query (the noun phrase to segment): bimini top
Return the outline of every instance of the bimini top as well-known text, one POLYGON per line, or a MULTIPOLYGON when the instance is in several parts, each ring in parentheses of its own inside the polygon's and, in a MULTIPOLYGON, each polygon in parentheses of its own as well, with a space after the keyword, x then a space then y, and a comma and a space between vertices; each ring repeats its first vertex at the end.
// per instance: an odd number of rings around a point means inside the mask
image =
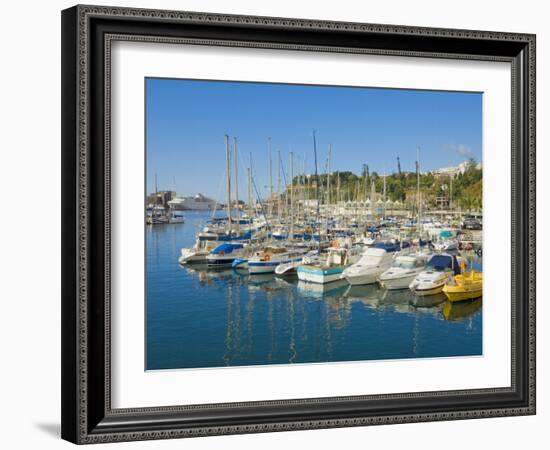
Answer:
POLYGON ((439 254, 433 256, 429 261, 427 265, 427 269, 432 269, 436 271, 444 271, 447 269, 453 270, 455 275, 460 274, 460 267, 456 258, 456 256, 447 254, 439 254))
POLYGON ((233 252, 233 250, 243 248, 243 244, 233 243, 225 243, 218 246, 211 251, 211 254, 229 254, 233 252))
POLYGON ((381 242, 376 242, 373 247, 376 248, 385 250, 387 252, 396 252, 400 250, 401 248, 400 243, 399 241, 393 242, 387 241, 383 241, 381 242))

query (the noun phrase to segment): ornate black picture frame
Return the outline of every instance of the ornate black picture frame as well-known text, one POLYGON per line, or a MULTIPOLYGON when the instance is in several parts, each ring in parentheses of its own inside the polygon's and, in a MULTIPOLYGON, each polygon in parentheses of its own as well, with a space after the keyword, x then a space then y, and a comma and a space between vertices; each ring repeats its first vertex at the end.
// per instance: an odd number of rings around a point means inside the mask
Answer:
POLYGON ((62 437, 74 443, 90 443, 353 426, 535 414, 535 35, 525 34, 320 21, 89 6, 76 6, 62 12, 62 437), (511 387, 503 388, 288 400, 128 409, 111 408, 110 297, 110 44, 117 40, 141 40, 147 42, 253 47, 325 52, 338 52, 511 62, 512 69, 512 285, 512 359, 511 387))

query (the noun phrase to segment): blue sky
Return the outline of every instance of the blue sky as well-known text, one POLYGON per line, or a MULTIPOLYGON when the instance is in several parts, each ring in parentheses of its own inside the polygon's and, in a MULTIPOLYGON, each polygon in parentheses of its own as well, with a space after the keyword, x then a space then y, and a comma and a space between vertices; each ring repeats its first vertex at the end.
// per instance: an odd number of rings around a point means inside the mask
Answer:
POLYGON ((271 138, 274 184, 276 184, 277 151, 281 153, 284 170, 288 171, 289 151, 295 154, 295 175, 298 167, 303 168, 304 154, 306 159, 306 172, 314 173, 312 133, 316 129, 319 172, 325 171, 329 143, 332 145, 332 170, 348 170, 359 174, 364 163, 368 164, 371 172, 397 172, 396 157, 400 156, 402 171, 414 171, 417 145, 420 149, 422 171, 458 164, 471 157, 481 162, 482 142, 482 93, 472 93, 322 86, 160 79, 146 79, 147 177, 147 192, 154 191, 156 173, 159 190, 175 189, 182 195, 193 195, 199 192, 217 199, 224 198, 225 151, 224 134, 238 137, 240 198, 244 199, 246 192, 246 170, 251 152, 255 179, 261 196, 266 193, 269 178, 267 142, 271 138))

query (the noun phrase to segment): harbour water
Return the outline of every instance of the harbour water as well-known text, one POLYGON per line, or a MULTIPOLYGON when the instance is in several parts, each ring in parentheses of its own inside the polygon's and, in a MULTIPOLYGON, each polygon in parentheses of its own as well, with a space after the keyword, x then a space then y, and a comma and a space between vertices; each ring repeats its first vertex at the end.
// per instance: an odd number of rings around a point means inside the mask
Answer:
MULTIPOLYGON (((377 285, 351 286, 344 281, 321 285, 300 282, 296 279, 280 279, 272 275, 251 275, 231 269, 214 270, 199 266, 182 266, 178 264, 180 249, 194 244, 196 233, 210 217, 210 213, 188 211, 184 214, 186 223, 146 226, 146 370, 213 367, 434 357, 482 355, 482 299, 451 304, 439 296, 426 297, 414 306, 414 296, 409 290, 387 291, 377 285)), ((481 259, 475 258, 475 266, 480 267, 481 259)))

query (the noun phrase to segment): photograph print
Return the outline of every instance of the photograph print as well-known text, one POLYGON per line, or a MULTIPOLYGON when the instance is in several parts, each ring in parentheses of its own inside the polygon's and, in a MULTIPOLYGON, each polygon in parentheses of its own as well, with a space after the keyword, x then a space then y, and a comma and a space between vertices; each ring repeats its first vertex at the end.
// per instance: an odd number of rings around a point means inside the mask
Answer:
POLYGON ((144 202, 145 270, 145 370, 189 369, 427 358, 479 357, 483 351, 483 268, 482 93, 381 88, 181 79, 145 78, 145 129, 146 189, 144 202))

